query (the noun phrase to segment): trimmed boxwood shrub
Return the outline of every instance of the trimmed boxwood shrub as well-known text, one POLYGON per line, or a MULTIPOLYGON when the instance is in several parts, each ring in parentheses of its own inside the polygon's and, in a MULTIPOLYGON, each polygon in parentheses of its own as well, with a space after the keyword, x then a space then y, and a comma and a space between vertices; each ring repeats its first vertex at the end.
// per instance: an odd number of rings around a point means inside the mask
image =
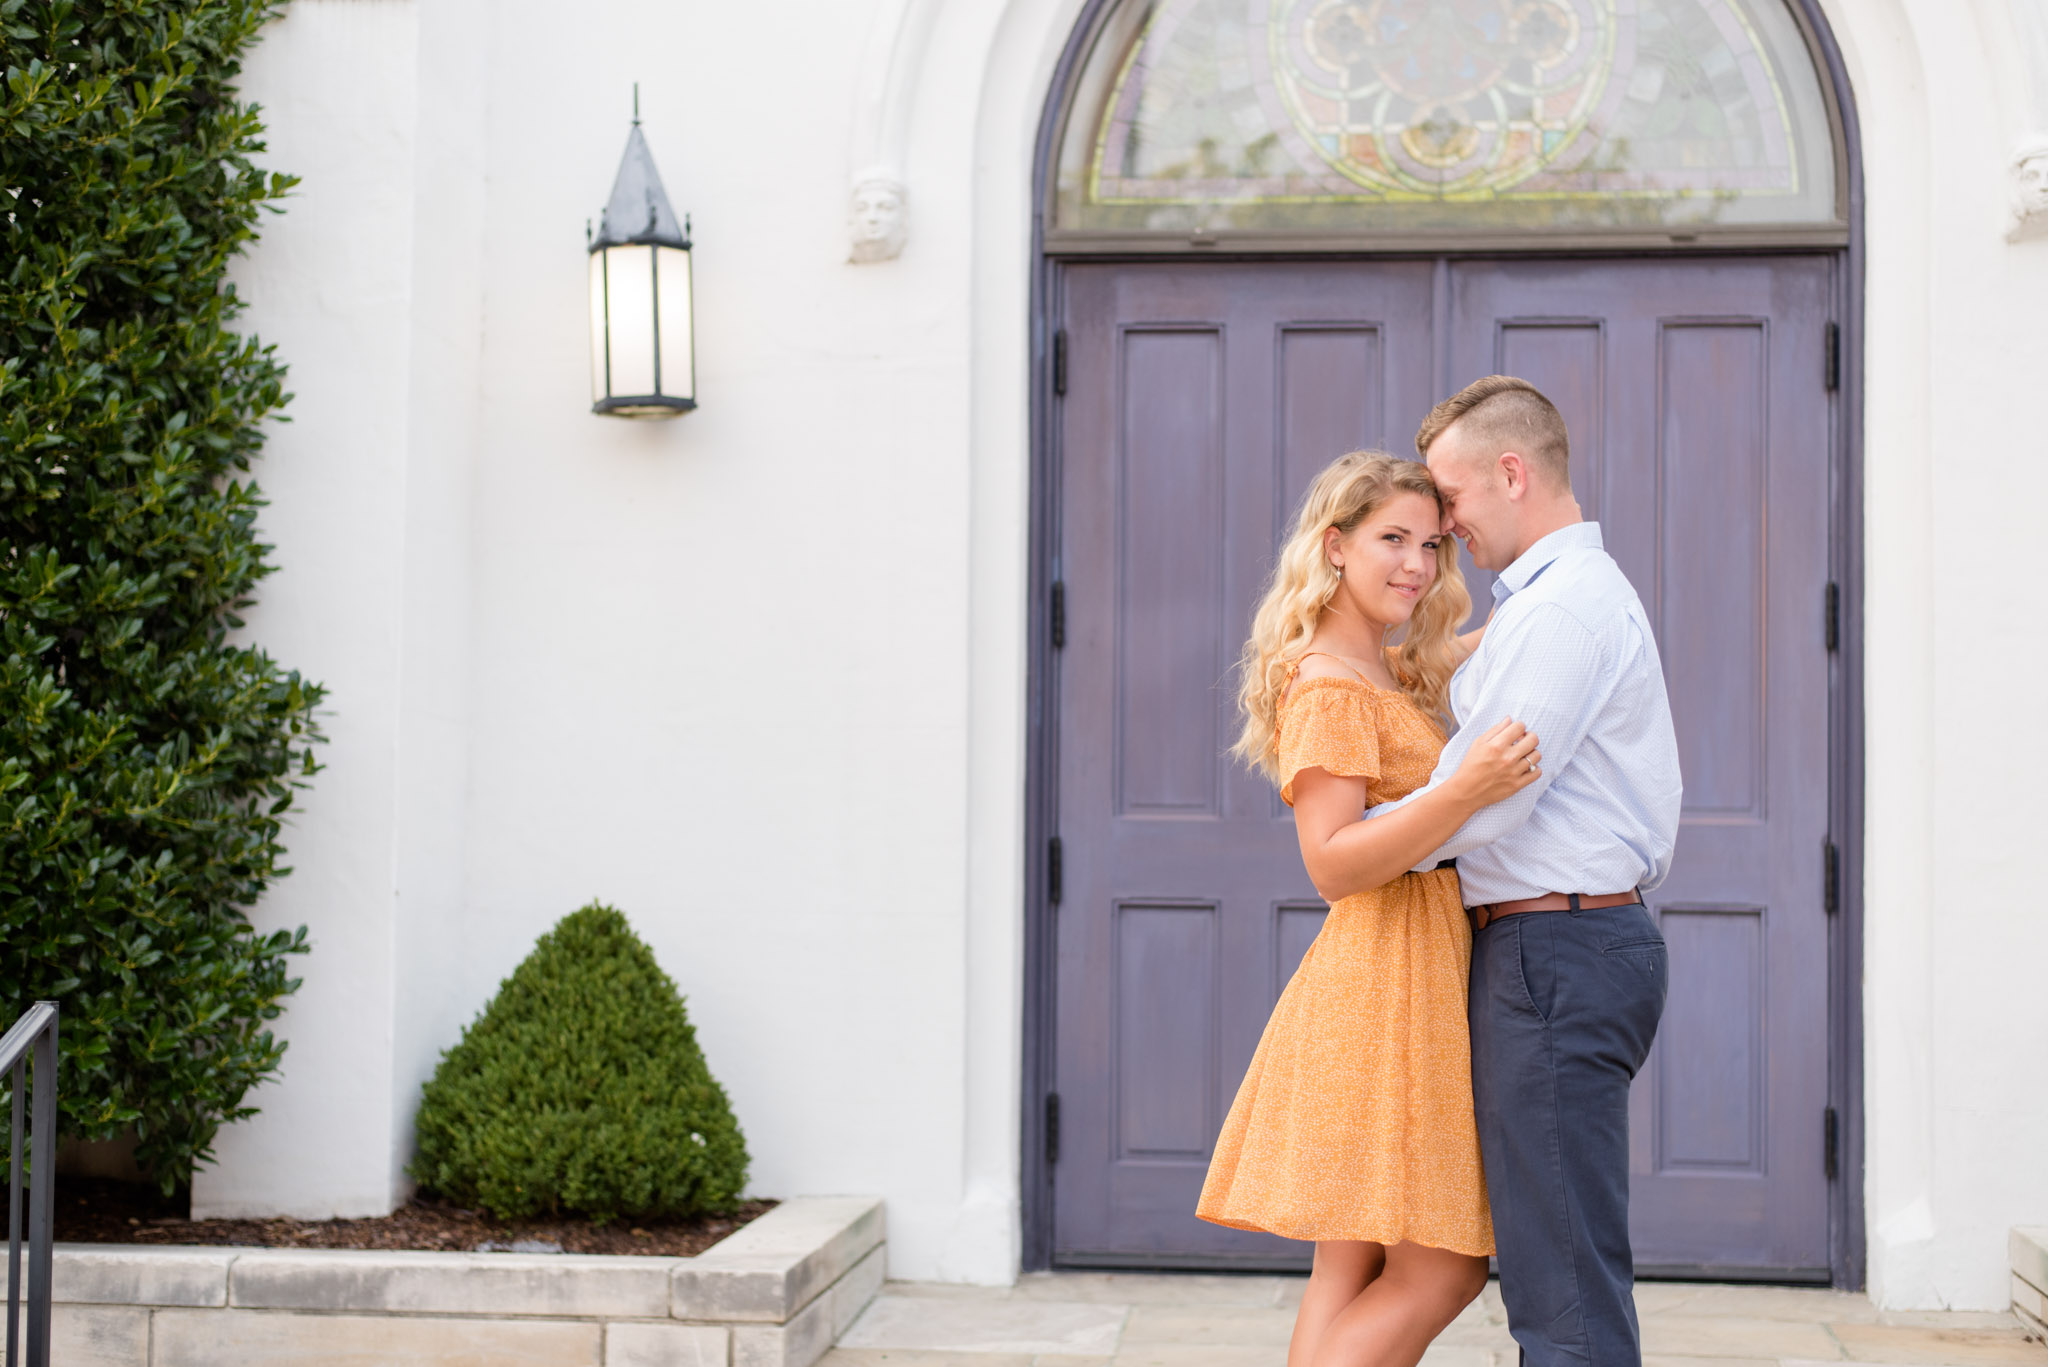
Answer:
POLYGON ((504 1219, 574 1210, 602 1222, 620 1215, 685 1216, 732 1209, 745 1182, 748 1158, 739 1127, 698 1046, 679 991, 619 911, 595 902, 558 922, 506 981, 425 1084, 417 1119, 419 1150, 410 1172, 426 1189, 504 1219))
POLYGON ((277 7, 273 0, 0 0, 0 690, 0 1015, 9 1020, 39 997, 62 1006, 61 1128, 86 1140, 135 1131, 137 1160, 170 1190, 206 1159, 219 1124, 254 1113, 244 1095, 277 1071, 283 1048, 267 1026, 299 982, 287 973, 305 931, 256 934, 246 912, 283 869, 280 823, 312 761, 319 688, 229 635, 269 567, 254 524, 262 499, 245 475, 263 443, 263 419, 284 404, 283 370, 268 348, 230 330, 239 305, 226 274, 231 257, 253 239, 259 212, 294 182, 256 169, 261 121, 232 91, 243 51, 277 7))

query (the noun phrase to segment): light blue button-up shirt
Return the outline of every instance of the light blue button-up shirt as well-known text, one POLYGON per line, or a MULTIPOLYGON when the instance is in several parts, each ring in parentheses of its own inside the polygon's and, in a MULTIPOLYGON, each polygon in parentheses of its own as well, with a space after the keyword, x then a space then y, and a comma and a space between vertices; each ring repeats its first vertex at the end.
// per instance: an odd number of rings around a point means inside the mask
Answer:
MULTIPOLYGON (((1661 884, 1669 871, 1680 814, 1681 786, 1677 748, 1657 646, 1639 597, 1604 547, 1598 524, 1582 521, 1542 538, 1500 574, 1493 587, 1496 605, 1479 648, 1454 675, 1449 696, 1459 728, 1443 752, 1427 791, 1454 773, 1473 740, 1510 715, 1539 735, 1542 777, 1506 800, 1476 812, 1447 843, 1416 866, 1420 871, 1455 856, 1467 906, 1560 892, 1608 893, 1661 884)), ((1367 813, 1375 817, 1404 804, 1385 804, 1367 813)))

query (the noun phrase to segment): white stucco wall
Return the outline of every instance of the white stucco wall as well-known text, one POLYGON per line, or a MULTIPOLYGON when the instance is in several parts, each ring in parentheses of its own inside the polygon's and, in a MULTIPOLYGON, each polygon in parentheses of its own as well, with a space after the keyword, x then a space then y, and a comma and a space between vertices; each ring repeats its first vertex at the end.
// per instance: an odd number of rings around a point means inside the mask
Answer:
POLYGON ((1859 97, 1870 204, 1865 468, 1867 809, 1865 1017, 1870 1291, 1884 1305, 2000 1308, 2006 1303, 2005 1230, 2048 1216, 2048 1108, 2038 1042, 2048 1037, 2048 933, 2028 867, 2045 807, 2035 773, 2045 742, 2016 721, 2048 662, 2048 622, 2031 582, 2042 543, 2024 508, 2045 444, 2024 410, 2048 363, 2048 338, 2037 325, 2048 296, 2048 242, 2006 242, 2006 163, 2048 79, 2011 36, 2025 0, 1951 4, 1936 0, 1829 0, 1827 7, 1859 97))
MULTIPOLYGON (((240 273, 254 326, 290 360, 296 401, 261 470, 279 562, 251 631, 332 690, 326 763, 293 829, 293 874, 263 905, 264 920, 311 926, 316 947, 286 1018, 287 1070, 194 1190, 200 1210, 355 1214, 398 1199, 417 1084, 538 933, 591 896, 622 906, 685 990, 704 1045, 748 1132, 759 1192, 878 1192, 890 1200, 892 1275, 994 1281, 1013 1275, 1018 1245, 1030 149, 1053 65, 1081 0, 852 0, 787 9, 596 3, 571 23, 529 1, 298 0, 255 51, 245 88, 268 107, 273 162, 306 182, 240 273), (607 193, 638 78, 648 138, 677 208, 695 216, 700 411, 668 424, 613 423, 588 416, 582 228, 607 193), (848 176, 884 154, 910 184, 911 245, 896 263, 847 266, 841 218, 848 176)), ((2027 900, 2042 739, 2005 719, 2048 659, 2029 563, 2037 537, 1986 510, 2025 499, 2042 444, 2017 416, 2048 349, 2033 322, 2048 297, 2048 242, 2006 242, 2004 157, 2047 105, 2004 0, 1828 0, 1862 108, 1870 204, 1866 422, 1868 1215, 1872 1294, 1893 1305, 2001 1304, 2004 1227, 2048 1220, 2048 1103, 2035 1062, 2048 1029, 2048 931, 2027 900)))
MULTIPOLYGON (((293 1047, 259 1118, 228 1133, 194 1193, 200 1211, 381 1212, 399 1197, 417 1085, 539 933, 593 896, 624 908, 687 993, 700 1037, 748 1132, 759 1192, 877 1191, 889 1196, 896 1265, 916 1275, 1000 1281, 1016 1264, 1016 988, 998 986, 1002 1041, 969 1066, 967 901, 969 593, 968 260, 974 70, 955 81, 956 124, 909 134, 906 156, 936 141, 950 173, 920 187, 915 242, 900 262, 857 269, 843 263, 848 118, 863 84, 883 83, 897 15, 867 4, 821 7, 795 30, 781 11, 730 9, 708 35, 698 15, 624 5, 555 18, 380 0, 303 0, 264 35, 244 87, 270 111, 272 162, 307 181, 240 274, 254 330, 283 344, 298 397, 262 468, 280 566, 250 629, 284 659, 329 683, 332 745, 290 839, 296 871, 262 907, 264 921, 312 926, 315 949, 282 1027, 293 1047), (607 195, 638 78, 648 136, 678 208, 696 216, 700 412, 678 423, 632 425, 589 416, 583 227, 607 195), (969 1171, 966 1079, 990 1066, 978 1141, 993 1151, 969 1171), (771 81, 734 52, 774 54, 771 81), (878 46, 880 74, 846 59, 878 46)), ((997 981, 1016 976, 1016 835, 996 942, 976 946, 997 981)), ((1003 721, 1014 776, 1020 705, 1003 721)))
POLYGON ((308 4, 268 30, 243 89, 268 109, 270 164, 310 171, 283 216, 265 218, 260 246, 236 271, 239 290, 253 305, 244 322, 290 361, 291 421, 274 427, 257 476, 273 500, 260 522, 284 569, 263 584, 249 629, 280 661, 329 686, 323 771, 289 823, 288 862, 296 869, 263 902, 258 919, 267 925, 309 925, 316 951, 296 966, 305 980, 280 1027, 289 1044, 284 1082, 252 1094, 262 1119, 222 1132, 218 1165, 195 1182, 195 1208, 218 1211, 358 1212, 386 1207, 392 1193, 395 887, 400 739, 410 412, 408 372, 416 284, 410 262, 415 202, 410 172, 417 138, 415 12, 409 3, 308 4))

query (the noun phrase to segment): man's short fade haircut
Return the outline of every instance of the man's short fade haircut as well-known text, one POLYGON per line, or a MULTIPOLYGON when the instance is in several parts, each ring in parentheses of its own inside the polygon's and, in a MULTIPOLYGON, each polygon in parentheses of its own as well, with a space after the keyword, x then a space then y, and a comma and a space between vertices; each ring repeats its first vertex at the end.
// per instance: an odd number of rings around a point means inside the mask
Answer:
POLYGON ((1566 426, 1556 407, 1533 384, 1516 377, 1495 374, 1475 381, 1431 410, 1415 436, 1417 452, 1427 458, 1428 449, 1452 424, 1458 424, 1466 436, 1495 452, 1515 451, 1555 480, 1557 488, 1569 490, 1569 444, 1566 426))

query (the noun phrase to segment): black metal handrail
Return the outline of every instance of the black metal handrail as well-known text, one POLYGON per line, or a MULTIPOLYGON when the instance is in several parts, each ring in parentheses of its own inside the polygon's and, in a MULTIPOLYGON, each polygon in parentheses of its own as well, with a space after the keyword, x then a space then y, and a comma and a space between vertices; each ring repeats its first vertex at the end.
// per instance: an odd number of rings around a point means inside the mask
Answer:
POLYGON ((0 1068, 11 1074, 11 1115, 8 1181, 8 1281, 6 1367, 23 1367, 20 1358, 25 1345, 26 1367, 49 1367, 51 1323, 57 1072, 59 1011, 55 1002, 42 1001, 23 1014, 0 1040, 0 1068), (34 1079, 28 1128, 30 1141, 26 1342, 21 1337, 23 1098, 31 1056, 34 1079))

